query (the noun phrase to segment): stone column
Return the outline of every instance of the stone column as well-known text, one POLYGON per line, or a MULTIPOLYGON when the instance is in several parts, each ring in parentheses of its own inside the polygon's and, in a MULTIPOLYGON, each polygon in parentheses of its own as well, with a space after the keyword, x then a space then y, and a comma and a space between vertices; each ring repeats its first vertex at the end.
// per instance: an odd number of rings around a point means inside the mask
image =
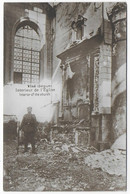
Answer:
POLYGON ((127 4, 125 3, 119 3, 119 2, 114 4, 113 8, 111 8, 108 12, 109 20, 110 18, 113 28, 113 39, 112 66, 112 133, 113 141, 119 136, 125 132, 126 130, 126 10, 127 4))

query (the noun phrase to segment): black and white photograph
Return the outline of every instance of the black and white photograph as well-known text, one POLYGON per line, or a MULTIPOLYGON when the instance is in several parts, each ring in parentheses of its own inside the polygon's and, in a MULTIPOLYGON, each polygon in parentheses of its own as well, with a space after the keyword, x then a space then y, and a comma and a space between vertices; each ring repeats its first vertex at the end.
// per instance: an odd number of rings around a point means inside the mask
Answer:
POLYGON ((96 1, 91 2, 87 1, 79 2, 46 2, 42 1, 38 2, 33 0, 24 2, 3 2, 3 191, 20 192, 71 191, 75 192, 104 191, 127 191, 127 2, 106 2, 96 1))

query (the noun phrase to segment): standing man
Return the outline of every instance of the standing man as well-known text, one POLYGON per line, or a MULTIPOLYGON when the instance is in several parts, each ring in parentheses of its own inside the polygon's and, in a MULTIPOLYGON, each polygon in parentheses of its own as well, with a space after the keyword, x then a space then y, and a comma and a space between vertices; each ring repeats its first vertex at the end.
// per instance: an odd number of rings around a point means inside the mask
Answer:
POLYGON ((32 107, 28 107, 27 110, 28 113, 24 115, 21 125, 21 127, 20 127, 24 132, 24 152, 27 152, 28 144, 29 143, 31 143, 32 149, 32 153, 35 153, 35 135, 37 124, 36 118, 34 114, 30 113, 32 112, 32 107))

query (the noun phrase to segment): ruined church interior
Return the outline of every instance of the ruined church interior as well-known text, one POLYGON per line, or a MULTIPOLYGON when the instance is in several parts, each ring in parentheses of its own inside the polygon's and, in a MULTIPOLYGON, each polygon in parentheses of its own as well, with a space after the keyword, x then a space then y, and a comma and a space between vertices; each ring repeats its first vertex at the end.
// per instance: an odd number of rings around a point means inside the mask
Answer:
POLYGON ((10 138, 16 136, 17 123, 20 123, 27 107, 31 106, 37 120, 44 129, 49 131, 45 133, 49 135, 49 141, 55 143, 62 133, 64 143, 68 142, 85 149, 91 147, 99 152, 109 149, 121 137, 126 149, 126 65, 127 17, 127 4, 123 2, 56 2, 52 3, 48 2, 32 2, 20 3, 4 3, 4 60, 3 64, 4 70, 4 131, 5 141, 10 138))

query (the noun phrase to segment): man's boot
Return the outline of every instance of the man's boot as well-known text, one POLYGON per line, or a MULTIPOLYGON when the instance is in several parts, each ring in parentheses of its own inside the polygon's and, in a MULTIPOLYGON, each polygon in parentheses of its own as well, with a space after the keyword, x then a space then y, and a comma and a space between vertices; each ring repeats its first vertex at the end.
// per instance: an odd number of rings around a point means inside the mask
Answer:
POLYGON ((35 145, 32 145, 32 153, 36 154, 35 147, 35 145))

